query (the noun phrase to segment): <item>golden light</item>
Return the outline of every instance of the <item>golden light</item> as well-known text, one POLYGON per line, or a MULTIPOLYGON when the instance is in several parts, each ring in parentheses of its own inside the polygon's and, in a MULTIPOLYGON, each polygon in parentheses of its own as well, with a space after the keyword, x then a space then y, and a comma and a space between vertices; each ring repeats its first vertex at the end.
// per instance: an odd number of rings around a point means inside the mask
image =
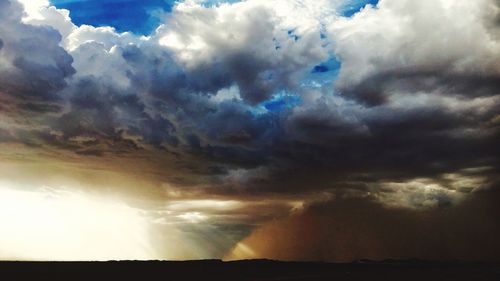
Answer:
POLYGON ((229 254, 224 257, 224 260, 229 261, 244 259, 253 259, 258 257, 256 252, 250 247, 246 244, 242 242, 239 242, 233 249, 229 254))
POLYGON ((199 212, 188 212, 177 216, 180 218, 191 223, 198 223, 204 221, 208 218, 207 216, 199 212))

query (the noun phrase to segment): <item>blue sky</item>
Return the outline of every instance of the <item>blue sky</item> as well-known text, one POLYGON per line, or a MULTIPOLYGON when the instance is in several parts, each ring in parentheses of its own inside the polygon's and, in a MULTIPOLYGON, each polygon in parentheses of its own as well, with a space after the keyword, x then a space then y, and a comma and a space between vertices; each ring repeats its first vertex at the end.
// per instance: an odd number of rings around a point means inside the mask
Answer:
POLYGON ((369 4, 373 5, 377 5, 379 1, 380 0, 356 0, 352 1, 349 1, 349 3, 345 5, 342 11, 342 15, 349 17, 360 11, 362 8, 369 4))
POLYGON ((139 0, 50 0, 56 7, 70 10, 72 21, 78 25, 87 24, 98 26, 113 26, 119 31, 130 31, 140 34, 148 34, 158 26, 160 22, 162 12, 170 12, 175 0, 149 0, 145 1, 139 0))

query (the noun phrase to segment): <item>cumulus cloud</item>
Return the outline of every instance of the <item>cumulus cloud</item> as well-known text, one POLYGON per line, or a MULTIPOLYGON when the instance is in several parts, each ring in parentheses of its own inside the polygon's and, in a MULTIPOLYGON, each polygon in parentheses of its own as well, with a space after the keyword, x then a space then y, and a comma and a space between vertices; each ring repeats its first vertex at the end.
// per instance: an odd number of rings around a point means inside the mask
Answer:
POLYGON ((23 8, 18 2, 4 0, 0 3, 1 9, 0 26, 0 37, 2 42, 0 52, 0 94, 3 101, 4 114, 16 114, 15 110, 25 111, 29 114, 34 113, 56 112, 61 110, 61 97, 57 93, 68 85, 65 79, 76 73, 72 65, 73 59, 59 44, 62 36, 55 30, 48 26, 34 26, 23 23, 23 8))
POLYGON ((248 1, 232 4, 224 4, 213 7, 206 7, 190 2, 177 5, 165 24, 158 29, 157 33, 159 44, 172 50, 174 57, 194 75, 200 75, 207 80, 217 80, 221 88, 236 83, 240 89, 240 96, 252 105, 267 99, 279 89, 293 87, 300 72, 310 68, 328 56, 328 49, 321 47, 324 43, 320 36, 322 25, 326 24, 334 14, 334 5, 329 1, 281 1, 248 1))
POLYGON ((329 33, 335 42, 335 53, 343 63, 336 86, 347 95, 356 97, 369 104, 379 104, 385 101, 389 96, 402 92, 436 91, 442 94, 449 94, 473 96, 497 95, 500 70, 498 66, 500 43, 498 39, 499 28, 496 20, 500 9, 496 1, 484 0, 465 3, 445 0, 435 1, 398 1, 384 0, 375 7, 369 6, 351 18, 340 19, 330 26, 329 33))

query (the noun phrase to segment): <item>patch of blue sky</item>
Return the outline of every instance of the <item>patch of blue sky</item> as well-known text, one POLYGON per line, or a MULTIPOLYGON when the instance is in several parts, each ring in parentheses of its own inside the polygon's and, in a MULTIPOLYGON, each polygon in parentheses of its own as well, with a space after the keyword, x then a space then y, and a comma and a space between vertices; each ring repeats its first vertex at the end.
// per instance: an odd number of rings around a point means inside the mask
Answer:
POLYGON ((121 32, 130 31, 139 34, 148 35, 160 25, 162 15, 171 11, 176 0, 150 0, 146 1, 142 0, 51 0, 52 5, 69 10, 73 22, 78 25, 86 24, 96 26, 111 26, 121 32))
POLYGON ((292 29, 287 31, 288 37, 292 39, 296 42, 300 39, 300 35, 299 37, 296 33, 296 28, 292 29))
MULTIPOLYGON (((337 78, 342 64, 334 57, 331 58, 313 67, 301 80, 301 86, 304 88, 314 88, 314 89, 326 87, 331 87, 337 78)), ((251 108, 251 112, 256 115, 279 113, 293 108, 300 105, 303 102, 300 96, 292 92, 284 90, 281 90, 274 95, 271 99, 251 108)))
POLYGON ((341 67, 341 63, 334 57, 333 57, 328 60, 317 65, 312 68, 309 74, 304 77, 301 84, 303 87, 316 88, 320 88, 326 85, 332 84, 337 78, 341 67))
POLYGON ((330 59, 315 66, 311 71, 312 74, 324 73, 329 72, 334 72, 339 70, 341 66, 341 63, 335 58, 330 58, 330 59))
POLYGON ((379 0, 351 0, 353 1, 348 1, 342 6, 340 10, 340 14, 345 17, 350 17, 357 13, 363 8, 368 5, 372 5, 375 6, 378 4, 379 0))
POLYGON ((290 109, 298 105, 302 102, 301 98, 299 96, 294 94, 287 91, 282 90, 273 96, 271 100, 262 103, 258 106, 262 108, 260 109, 265 109, 265 111, 273 113, 278 113, 288 109, 290 109))

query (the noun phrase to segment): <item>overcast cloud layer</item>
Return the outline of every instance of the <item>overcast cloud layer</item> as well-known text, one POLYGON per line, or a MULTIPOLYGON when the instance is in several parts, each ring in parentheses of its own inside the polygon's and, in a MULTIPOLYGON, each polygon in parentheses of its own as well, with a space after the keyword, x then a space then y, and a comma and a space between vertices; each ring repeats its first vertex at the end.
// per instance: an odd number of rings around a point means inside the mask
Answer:
MULTIPOLYGON (((21 144, 36 150, 79 159, 135 159, 138 164, 135 172, 186 192, 200 192, 206 196, 225 196, 231 198, 262 198, 302 200, 306 213, 280 225, 288 234, 297 231, 296 222, 319 214, 319 225, 329 213, 350 212, 358 206, 362 210, 377 210, 388 224, 404 221, 417 229, 421 223, 418 212, 440 213, 428 224, 439 225, 441 220, 449 221, 460 234, 476 216, 492 215, 492 210, 469 207, 498 197, 500 161, 500 2, 496 0, 381 0, 375 6, 362 1, 322 0, 251 0, 233 3, 215 3, 200 1, 181 1, 162 17, 162 24, 148 36, 118 32, 112 27, 76 26, 69 11, 55 8, 45 1, 0 0, 0 143, 21 144), (353 5, 362 9, 353 15, 347 12, 353 5), (449 208, 459 208, 451 214, 441 214, 449 208), (465 212, 466 221, 455 218, 465 212)), ((377 246, 362 244, 356 253, 320 256, 313 250, 301 256, 292 253, 278 258, 342 260, 369 257, 467 258, 468 248, 444 254, 420 253, 396 247, 380 254, 367 255, 377 246)), ((370 240, 385 234, 374 228, 346 223, 346 233, 318 227, 318 239, 330 241, 334 232, 348 240, 349 231, 371 232, 370 240)), ((488 227, 476 226, 479 237, 500 234, 498 224, 487 218, 488 227)), ((500 258, 488 252, 484 257, 474 252, 471 259, 500 258)), ((255 214, 253 225, 269 219, 255 214)), ((465 236, 449 243, 467 243, 465 236)), ((439 242, 429 237, 428 249, 439 242)), ((350 221, 358 221, 361 214, 355 213, 350 221)))

